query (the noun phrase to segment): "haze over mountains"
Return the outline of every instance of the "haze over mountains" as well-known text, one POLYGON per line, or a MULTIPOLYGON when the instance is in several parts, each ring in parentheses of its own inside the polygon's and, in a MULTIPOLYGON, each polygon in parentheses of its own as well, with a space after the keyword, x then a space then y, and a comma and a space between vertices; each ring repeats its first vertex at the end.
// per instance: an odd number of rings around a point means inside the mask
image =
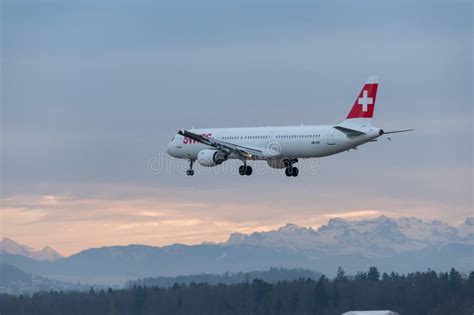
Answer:
POLYGON ((338 218, 331 220, 316 230, 291 224, 286 225, 274 231, 260 232, 249 234, 233 233, 225 243, 205 243, 197 245, 187 245, 177 244, 161 247, 140 245, 114 246, 87 249, 71 256, 50 261, 33 258, 30 252, 17 251, 13 253, 3 249, 0 256, 3 262, 13 265, 29 273, 45 276, 55 279, 107 284, 119 284, 132 279, 157 276, 172 276, 205 273, 215 273, 266 270, 272 267, 297 268, 305 268, 322 272, 330 276, 334 275, 338 266, 342 266, 347 272, 353 274, 361 270, 366 270, 371 266, 377 266, 381 271, 410 272, 431 269, 438 271, 454 268, 466 272, 474 270, 474 218, 469 218, 461 225, 456 228, 439 221, 425 222, 416 218, 406 218, 392 219, 382 216, 377 218, 358 221, 350 221, 338 218))
POLYGON ((50 279, 43 277, 26 273, 14 266, 8 264, 0 263, 0 293, 21 294, 25 294, 29 295, 39 291, 48 291, 52 290, 61 291, 78 290, 82 291, 89 290, 90 286, 77 283, 64 282, 50 279))

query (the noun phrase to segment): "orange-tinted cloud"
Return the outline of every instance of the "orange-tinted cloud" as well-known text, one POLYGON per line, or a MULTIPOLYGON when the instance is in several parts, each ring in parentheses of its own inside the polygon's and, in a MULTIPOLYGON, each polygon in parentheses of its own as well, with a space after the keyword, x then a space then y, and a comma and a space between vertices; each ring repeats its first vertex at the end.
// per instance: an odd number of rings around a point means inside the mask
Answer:
POLYGON ((15 195, 2 200, 1 221, 1 236, 6 236, 39 249, 46 244, 55 248, 65 255, 69 255, 86 248, 114 245, 127 245, 133 243, 161 246, 176 243, 194 244, 206 241, 217 242, 225 241, 232 232, 246 233, 275 229, 287 223, 292 223, 316 228, 325 223, 332 217, 340 217, 353 220, 373 217, 383 214, 394 217, 415 215, 421 218, 432 218, 430 211, 434 205, 412 202, 410 208, 406 208, 406 201, 375 197, 371 199, 371 204, 378 210, 356 209, 350 205, 355 199, 348 200, 347 205, 341 204, 336 208, 328 203, 321 202, 317 205, 302 204, 293 208, 284 202, 274 204, 264 198, 260 201, 252 200, 239 203, 228 197, 226 192, 217 192, 211 202, 190 191, 187 202, 168 192, 164 192, 154 197, 141 195, 137 197, 115 198, 106 195, 90 197, 67 195, 15 195))

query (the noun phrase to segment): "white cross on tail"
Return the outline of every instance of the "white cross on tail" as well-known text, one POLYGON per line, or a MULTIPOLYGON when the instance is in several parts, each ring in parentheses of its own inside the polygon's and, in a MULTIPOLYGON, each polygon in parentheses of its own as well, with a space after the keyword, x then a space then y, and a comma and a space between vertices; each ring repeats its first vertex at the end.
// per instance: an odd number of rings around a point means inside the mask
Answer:
POLYGON ((361 105, 362 105, 362 110, 363 112, 367 112, 368 110, 368 105, 372 105, 373 103, 373 98, 369 98, 368 95, 368 91, 366 90, 363 91, 363 95, 362 97, 358 99, 358 104, 361 105))

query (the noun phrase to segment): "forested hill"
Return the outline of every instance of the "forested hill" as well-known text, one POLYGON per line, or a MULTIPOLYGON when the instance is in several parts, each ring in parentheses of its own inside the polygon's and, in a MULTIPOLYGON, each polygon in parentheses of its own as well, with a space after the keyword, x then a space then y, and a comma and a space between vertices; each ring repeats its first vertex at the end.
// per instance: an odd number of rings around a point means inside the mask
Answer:
POLYGON ((170 277, 151 277, 128 282, 126 287, 143 286, 170 287, 177 283, 178 284, 205 283, 213 285, 216 284, 225 284, 229 285, 238 283, 251 282, 256 279, 259 279, 269 283, 275 283, 281 281, 292 281, 302 278, 307 279, 318 280, 322 274, 318 272, 306 269, 296 269, 274 268, 270 268, 270 270, 264 271, 256 271, 232 273, 214 274, 204 274, 170 277))
POLYGON ((360 310, 389 309, 404 315, 419 315, 472 314, 474 310, 474 272, 464 277, 453 268, 450 273, 419 272, 406 275, 390 274, 380 275, 376 268, 372 268, 367 272, 359 273, 354 277, 347 277, 341 269, 334 281, 322 276, 319 280, 303 279, 287 282, 268 283, 262 280, 230 285, 221 284, 217 285, 202 284, 176 285, 170 288, 148 287, 137 286, 129 289, 81 292, 54 292, 38 293, 28 297, 0 294, 0 314, 71 314, 109 314, 113 315, 132 314, 241 314, 340 314, 349 310, 360 310))

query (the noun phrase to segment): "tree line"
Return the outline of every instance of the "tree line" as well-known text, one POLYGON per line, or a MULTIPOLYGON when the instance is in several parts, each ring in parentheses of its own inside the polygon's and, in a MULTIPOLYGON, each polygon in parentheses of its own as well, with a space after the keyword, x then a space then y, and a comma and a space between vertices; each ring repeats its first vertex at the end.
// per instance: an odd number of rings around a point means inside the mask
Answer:
POLYGON ((269 270, 261 271, 239 272, 232 273, 228 272, 220 274, 203 274, 169 277, 162 276, 160 277, 152 277, 128 281, 126 287, 133 288, 131 287, 142 286, 151 287, 155 286, 162 287, 172 287, 175 283, 184 284, 198 283, 217 284, 227 284, 227 285, 246 282, 250 282, 255 279, 259 279, 269 283, 274 283, 284 281, 292 281, 300 278, 318 280, 322 274, 319 272, 306 269, 291 269, 271 267, 269 270))
POLYGON ((322 275, 318 280, 301 278, 297 280, 269 283, 260 279, 236 284, 219 284, 211 285, 206 283, 176 284, 169 288, 140 286, 125 289, 91 290, 87 292, 59 292, 55 291, 36 293, 30 297, 0 294, 0 314, 53 314, 108 314, 112 315, 129 314, 145 315, 153 314, 339 314, 351 310, 362 310, 389 309, 404 315, 474 314, 474 271, 465 277, 453 268, 450 272, 437 273, 433 271, 410 273, 405 275, 381 273, 373 266, 366 272, 361 272, 349 278, 340 267, 335 278, 331 280, 322 275))

